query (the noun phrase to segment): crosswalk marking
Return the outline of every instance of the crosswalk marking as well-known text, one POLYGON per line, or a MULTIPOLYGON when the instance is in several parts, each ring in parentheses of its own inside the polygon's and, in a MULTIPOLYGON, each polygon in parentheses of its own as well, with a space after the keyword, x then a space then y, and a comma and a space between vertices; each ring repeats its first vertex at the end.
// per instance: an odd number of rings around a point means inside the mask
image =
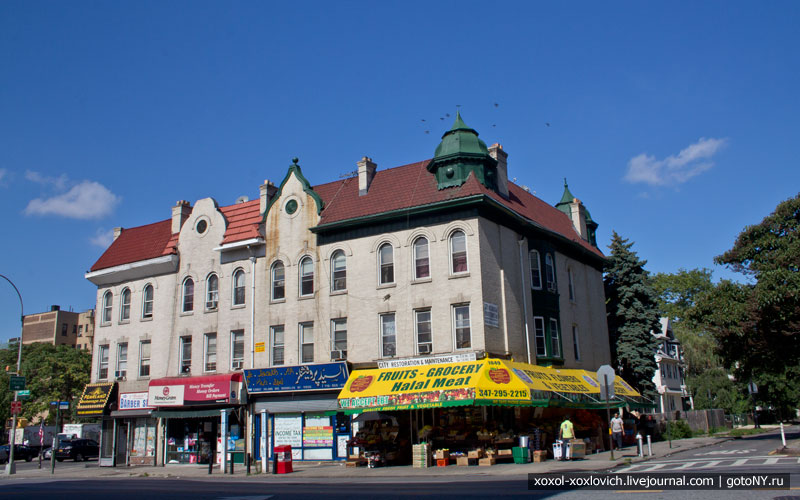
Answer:
POLYGON ((707 462, 703 464, 698 466, 698 468, 705 468, 714 467, 721 463, 722 462, 718 460, 714 460, 716 461, 707 462))
POLYGON ((747 463, 748 459, 739 459, 728 466, 732 466, 731 467, 739 466, 743 465, 747 463))
POLYGON ((662 468, 668 465, 669 464, 653 464, 646 468, 642 469, 641 468, 641 472, 648 472, 657 470, 662 468))
POLYGON ((699 462, 688 462, 686 463, 681 465, 675 468, 675 470, 680 470, 690 468, 696 465, 699 462))
MULTIPOLYGON (((763 466, 776 465, 786 465, 790 463, 795 463, 795 457, 779 456, 781 457, 755 456, 757 457, 740 458, 734 459, 733 457, 725 459, 710 460, 706 459, 700 460, 667 460, 656 462, 647 462, 632 464, 621 468, 615 471, 619 473, 640 472, 657 472, 680 471, 698 469, 724 468, 733 467, 743 467, 749 465, 763 466)), ((800 458, 797 458, 797 463, 800 464, 800 458)))
POLYGON ((765 459, 764 465, 772 465, 777 464, 780 458, 778 457, 774 457, 766 460, 765 459))

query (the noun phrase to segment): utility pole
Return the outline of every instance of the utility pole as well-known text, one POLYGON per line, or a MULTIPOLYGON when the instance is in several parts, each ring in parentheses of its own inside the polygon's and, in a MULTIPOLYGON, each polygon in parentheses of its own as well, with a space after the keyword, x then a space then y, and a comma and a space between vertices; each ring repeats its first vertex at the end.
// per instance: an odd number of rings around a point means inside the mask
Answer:
MULTIPOLYGON (((24 328, 24 307, 21 295, 15 284, 10 279, 4 275, 0 274, 0 276, 10 283, 16 292, 20 301, 21 313, 21 328, 18 346, 18 355, 16 371, 17 375, 19 376, 21 369, 22 341, 22 336, 24 328)), ((11 430, 8 462, 6 466, 5 473, 7 475, 15 474, 14 452, 15 444, 17 417, 15 412, 12 416, 12 426, 11 430)), ((18 402, 18 392, 14 390, 14 402, 18 402)))

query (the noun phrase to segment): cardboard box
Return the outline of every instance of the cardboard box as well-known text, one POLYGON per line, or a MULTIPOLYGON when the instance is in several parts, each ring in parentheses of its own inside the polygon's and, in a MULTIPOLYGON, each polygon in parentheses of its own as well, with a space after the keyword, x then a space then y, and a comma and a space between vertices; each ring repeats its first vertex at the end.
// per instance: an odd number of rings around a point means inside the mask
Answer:
POLYGON ((533 461, 536 462, 543 462, 546 460, 547 456, 547 452, 543 450, 533 451, 533 461))
POLYGON ((477 459, 473 459, 466 457, 458 457, 457 460, 457 465, 460 466, 468 466, 477 465, 477 459))
POLYGON ((479 459, 479 466, 491 466, 495 465, 496 461, 494 458, 481 458, 483 459, 479 459))
POLYGON ((479 449, 477 450, 473 450, 468 452, 468 458, 478 459, 483 458, 483 450, 479 449))
POLYGON ((500 456, 512 456, 512 450, 510 449, 499 449, 501 450, 497 450, 497 455, 500 456))
POLYGON ((448 460, 449 458, 449 451, 447 450, 436 450, 434 454, 434 458, 438 460, 448 460))

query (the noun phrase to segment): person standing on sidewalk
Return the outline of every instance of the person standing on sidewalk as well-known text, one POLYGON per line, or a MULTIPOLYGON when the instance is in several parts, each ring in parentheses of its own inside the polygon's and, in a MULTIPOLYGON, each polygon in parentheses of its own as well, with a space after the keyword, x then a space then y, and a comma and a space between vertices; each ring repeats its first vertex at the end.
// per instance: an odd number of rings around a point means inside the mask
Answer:
POLYGON ((610 423, 611 425, 612 437, 618 450, 623 448, 623 443, 624 423, 622 419, 619 415, 619 413, 615 413, 610 423))
POLYGON ((568 441, 575 438, 574 430, 574 426, 570 420, 570 415, 566 415, 565 419, 562 423, 559 430, 559 439, 564 441, 568 441))

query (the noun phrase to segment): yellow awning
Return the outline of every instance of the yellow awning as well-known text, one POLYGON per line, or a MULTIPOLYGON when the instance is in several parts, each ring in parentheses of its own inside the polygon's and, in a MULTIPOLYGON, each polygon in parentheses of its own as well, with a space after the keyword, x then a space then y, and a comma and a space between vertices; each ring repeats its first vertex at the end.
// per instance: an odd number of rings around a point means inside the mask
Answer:
MULTIPOLYGON (((599 385, 588 371, 572 369, 557 369, 497 359, 484 359, 475 361, 400 368, 360 370, 352 372, 338 398, 340 408, 349 412, 380 410, 384 411, 470 405, 492 405, 547 406, 553 394, 575 394, 591 396, 596 404, 600 391, 599 385)), ((627 383, 616 384, 618 394, 639 396, 627 383)))

